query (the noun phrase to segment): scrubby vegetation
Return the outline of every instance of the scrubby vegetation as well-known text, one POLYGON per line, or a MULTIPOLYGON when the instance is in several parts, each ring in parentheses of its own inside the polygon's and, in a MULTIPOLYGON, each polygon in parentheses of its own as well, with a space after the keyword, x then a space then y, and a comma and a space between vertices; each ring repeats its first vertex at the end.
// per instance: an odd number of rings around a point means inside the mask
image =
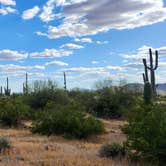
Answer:
POLYGON ((32 131, 35 133, 38 133, 46 135, 61 135, 67 137, 77 138, 81 139, 82 138, 86 138, 91 135, 93 135, 100 134, 104 132, 104 127, 101 121, 97 120, 91 116, 87 116, 85 113, 78 110, 71 106, 60 106, 58 107, 54 107, 54 109, 45 111, 45 112, 40 113, 40 115, 35 121, 33 125, 32 131))
MULTIPOLYGON (((29 87, 29 94, 14 94, 11 96, 0 96, 0 126, 15 127, 22 126, 24 121, 27 121, 31 123, 30 127, 32 133, 49 136, 54 135, 59 135, 69 139, 71 138, 80 139, 86 139, 93 135, 99 135, 105 133, 105 127, 102 119, 112 120, 110 119, 119 119, 127 121, 127 125, 123 129, 127 139, 123 146, 118 143, 106 144, 102 146, 99 152, 100 156, 103 157, 113 158, 118 156, 122 157, 125 156, 136 157, 150 161, 157 165, 162 165, 166 162, 165 157, 166 159, 166 112, 165 97, 155 98, 154 99, 150 91, 150 86, 145 87, 144 91, 144 95, 140 92, 129 89, 126 85, 122 84, 118 86, 113 86, 111 82, 105 81, 98 83, 95 90, 79 90, 81 89, 66 90, 59 88, 56 83, 50 81, 37 81, 29 87)), ((5 137, 0 140, 0 150, 3 149, 3 144, 7 148, 11 146, 5 137)))
POLYGON ((133 156, 138 156, 136 157, 142 158, 155 163, 155 164, 164 165, 164 163, 166 163, 166 115, 166 108, 165 106, 160 104, 160 105, 155 103, 154 105, 144 105, 142 104, 138 106, 140 107, 135 108, 133 116, 129 120, 129 124, 124 128, 124 132, 127 134, 127 138, 126 147, 129 149, 133 156), (131 152, 135 152, 134 154, 131 152))
POLYGON ((6 150, 11 148, 11 144, 9 138, 2 136, 0 136, 0 152, 4 152, 6 150))
POLYGON ((99 151, 99 155, 102 157, 114 158, 115 157, 123 157, 125 154, 125 150, 124 146, 118 143, 113 143, 109 144, 105 144, 102 146, 101 147, 99 151))
POLYGON ((28 117, 29 107, 26 105, 20 100, 13 98, 1 98, 0 101, 0 124, 6 126, 12 127, 13 126, 18 126, 21 122, 22 120, 26 119, 27 115, 28 117))

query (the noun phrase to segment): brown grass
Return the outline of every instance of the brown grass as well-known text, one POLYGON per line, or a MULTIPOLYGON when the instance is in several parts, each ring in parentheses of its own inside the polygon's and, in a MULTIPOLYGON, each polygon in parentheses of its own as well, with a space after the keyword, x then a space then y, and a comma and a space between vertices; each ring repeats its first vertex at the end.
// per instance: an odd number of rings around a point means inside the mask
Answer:
POLYGON ((125 123, 122 121, 113 120, 111 121, 104 121, 108 133, 101 136, 89 138, 88 140, 68 140, 61 137, 55 136, 48 137, 30 134, 32 133, 27 129, 0 129, 1 135, 7 136, 11 139, 12 149, 0 155, 0 166, 128 166, 129 164, 126 158, 120 161, 118 159, 114 160, 102 158, 98 157, 98 151, 100 147, 103 143, 114 142, 122 142, 125 140, 125 136, 121 133, 120 127, 125 123))

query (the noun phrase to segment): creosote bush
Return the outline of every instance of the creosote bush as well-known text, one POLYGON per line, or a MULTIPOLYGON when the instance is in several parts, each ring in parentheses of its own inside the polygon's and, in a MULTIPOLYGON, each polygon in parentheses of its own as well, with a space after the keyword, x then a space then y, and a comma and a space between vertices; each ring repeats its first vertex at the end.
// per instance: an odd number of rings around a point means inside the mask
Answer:
POLYGON ((0 101, 0 124, 6 126, 12 127, 13 126, 18 126, 21 122, 21 120, 25 119, 27 114, 28 114, 29 109, 30 108, 26 105, 20 100, 13 98, 1 98, 0 101))
POLYGON ((11 144, 10 143, 9 138, 2 136, 0 136, 0 152, 2 152, 6 150, 11 148, 11 144))
POLYGON ((105 144, 102 146, 101 147, 99 151, 99 155, 102 157, 104 157, 113 158, 118 156, 120 157, 125 155, 125 150, 124 146, 118 143, 112 143, 110 144, 105 144))
POLYGON ((101 89, 98 93, 98 97, 97 95, 95 103, 93 106, 92 113, 98 117, 109 119, 115 118, 119 118, 123 116, 125 112, 128 112, 131 107, 135 105, 136 101, 136 96, 125 87, 109 87, 111 88, 107 88, 101 89))
POLYGON ((125 126, 123 130, 127 137, 126 147, 132 152, 134 151, 136 153, 132 154, 139 157, 139 159, 142 158, 155 163, 157 165, 163 165, 166 161, 166 109, 165 105, 163 105, 155 103, 155 105, 145 105, 141 104, 138 108, 135 108, 133 116, 128 120, 129 122, 127 126, 125 126))
POLYGON ((104 126, 102 122, 98 120, 97 120, 91 116, 85 116, 87 115, 83 112, 74 108, 73 106, 57 106, 56 108, 49 110, 43 112, 39 114, 38 118, 34 121, 32 129, 32 132, 41 134, 46 135, 61 135, 65 137, 83 139, 81 138, 86 138, 91 135, 95 135, 100 134, 104 132, 104 126))

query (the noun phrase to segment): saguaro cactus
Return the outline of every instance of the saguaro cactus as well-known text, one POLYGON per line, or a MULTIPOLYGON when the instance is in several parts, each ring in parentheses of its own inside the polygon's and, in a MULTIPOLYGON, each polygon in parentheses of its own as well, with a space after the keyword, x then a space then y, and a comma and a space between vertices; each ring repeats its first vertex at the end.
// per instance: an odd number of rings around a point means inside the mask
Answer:
POLYGON ((4 91, 6 96, 10 96, 11 90, 10 88, 9 90, 9 81, 7 76, 7 86, 8 87, 4 88, 4 91))
POLYGON ((144 83, 149 82, 148 71, 146 65, 147 67, 146 59, 143 59, 144 69, 145 69, 145 73, 143 73, 143 77, 144 83))
POLYGON ((28 73, 26 73, 26 80, 24 84, 23 82, 23 93, 27 95, 28 93, 28 73))
POLYGON ((64 71, 64 89, 67 90, 67 86, 66 79, 66 73, 64 71))
POLYGON ((149 49, 150 61, 150 65, 148 66, 146 62, 146 59, 143 59, 144 66, 145 68, 145 72, 144 77, 143 75, 145 81, 148 81, 148 76, 147 69, 150 70, 150 74, 151 86, 152 94, 155 95, 156 95, 156 91, 155 76, 155 71, 158 67, 158 51, 155 51, 155 64, 153 58, 152 51, 153 50, 149 49))
POLYGON ((0 90, 0 96, 4 95, 3 94, 3 87, 1 85, 0 90))

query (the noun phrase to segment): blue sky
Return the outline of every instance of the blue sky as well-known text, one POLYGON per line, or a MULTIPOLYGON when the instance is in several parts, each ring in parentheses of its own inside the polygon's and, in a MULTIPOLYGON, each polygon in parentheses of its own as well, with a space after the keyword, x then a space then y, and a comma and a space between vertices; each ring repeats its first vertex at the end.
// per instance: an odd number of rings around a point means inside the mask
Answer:
POLYGON ((150 48, 159 50, 159 67, 157 73, 157 82, 160 83, 166 82, 166 35, 165 31, 166 27, 166 1, 160 0, 104 0, 100 1, 96 0, 35 0, 26 2, 21 0, 0 0, 0 78, 0 84, 4 86, 7 75, 10 81, 10 86, 14 92, 22 91, 22 84, 25 80, 25 73, 28 72, 29 76, 29 81, 33 81, 39 79, 46 79, 50 78, 57 81, 61 85, 63 85, 63 73, 65 70, 67 77, 67 84, 69 88, 77 87, 84 88, 92 88, 97 80, 110 79, 116 83, 120 80, 124 79, 128 82, 142 82, 142 78, 141 74, 143 71, 142 58, 148 58, 148 49, 150 48))

